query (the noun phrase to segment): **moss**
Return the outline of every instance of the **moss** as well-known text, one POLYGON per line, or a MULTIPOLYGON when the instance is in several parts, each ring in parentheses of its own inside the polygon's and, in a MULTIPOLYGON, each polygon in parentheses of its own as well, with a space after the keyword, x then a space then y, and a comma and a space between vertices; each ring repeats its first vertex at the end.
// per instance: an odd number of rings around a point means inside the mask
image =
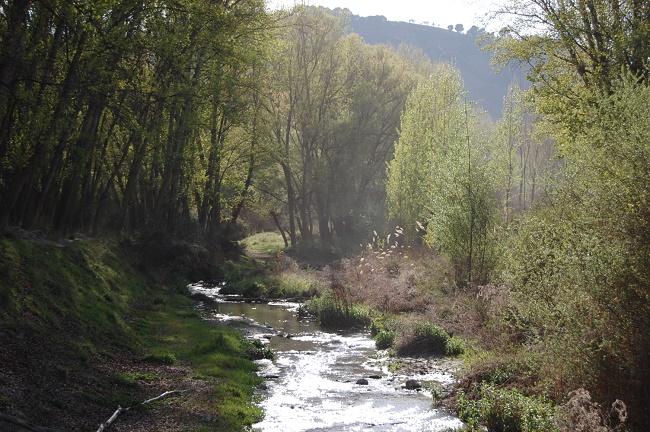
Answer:
POLYGON ((231 329, 207 323, 194 312, 192 303, 186 297, 174 297, 166 300, 167 306, 159 309, 137 323, 146 349, 153 352, 163 348, 180 362, 191 366, 197 376, 214 380, 214 390, 215 406, 224 424, 224 430, 240 430, 243 426, 248 426, 261 419, 261 410, 252 403, 253 391, 260 381, 254 373, 256 366, 249 358, 250 343, 244 340, 240 334, 231 329))
POLYGON ((153 353, 146 355, 143 359, 143 361, 151 364, 164 365, 172 365, 178 363, 175 355, 171 353, 167 352, 162 352, 160 353, 153 353))

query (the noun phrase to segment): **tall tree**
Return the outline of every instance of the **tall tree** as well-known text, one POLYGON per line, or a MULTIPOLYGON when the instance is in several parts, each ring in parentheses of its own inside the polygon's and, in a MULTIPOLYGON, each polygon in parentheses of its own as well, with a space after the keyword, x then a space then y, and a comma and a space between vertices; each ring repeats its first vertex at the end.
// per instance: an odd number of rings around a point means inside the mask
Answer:
POLYGON ((481 117, 468 102, 459 73, 451 66, 442 65, 435 69, 429 80, 422 82, 410 96, 403 116, 394 158, 388 166, 388 203, 391 217, 413 234, 419 226, 426 227, 426 239, 433 246, 449 256, 454 264, 457 282, 461 285, 486 282, 493 263, 493 241, 491 237, 496 206, 496 188, 491 166, 494 162, 495 155, 486 136, 481 131, 487 126, 481 123, 481 117))

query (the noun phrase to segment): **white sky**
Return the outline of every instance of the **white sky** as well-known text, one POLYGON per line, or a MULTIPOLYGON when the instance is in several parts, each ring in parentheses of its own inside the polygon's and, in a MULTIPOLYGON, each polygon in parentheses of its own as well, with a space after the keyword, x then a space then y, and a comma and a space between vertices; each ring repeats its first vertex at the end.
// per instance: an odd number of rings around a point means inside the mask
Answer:
POLYGON ((333 8, 339 7, 351 10, 354 14, 362 16, 383 15, 389 20, 396 21, 408 21, 412 19, 418 24, 426 21, 435 23, 436 26, 445 28, 450 24, 462 23, 467 30, 473 25, 486 28, 490 31, 497 31, 501 26, 487 21, 486 15, 498 8, 499 4, 503 4, 505 0, 266 0, 271 9, 292 7, 296 3, 303 3, 311 5, 318 5, 333 8))

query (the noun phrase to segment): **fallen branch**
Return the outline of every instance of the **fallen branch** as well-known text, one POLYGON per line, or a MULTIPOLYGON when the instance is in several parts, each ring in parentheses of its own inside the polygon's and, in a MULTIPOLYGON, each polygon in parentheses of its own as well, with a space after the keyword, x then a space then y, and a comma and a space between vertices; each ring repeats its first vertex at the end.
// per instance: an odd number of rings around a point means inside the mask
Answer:
POLYGON ((170 396, 178 394, 182 394, 187 392, 190 390, 174 390, 172 391, 167 391, 158 396, 144 401, 138 404, 129 407, 123 408, 119 406, 107 421, 101 424, 97 430, 97 432, 102 432, 106 431, 117 418, 121 414, 130 410, 138 406, 142 406, 147 405, 170 396))

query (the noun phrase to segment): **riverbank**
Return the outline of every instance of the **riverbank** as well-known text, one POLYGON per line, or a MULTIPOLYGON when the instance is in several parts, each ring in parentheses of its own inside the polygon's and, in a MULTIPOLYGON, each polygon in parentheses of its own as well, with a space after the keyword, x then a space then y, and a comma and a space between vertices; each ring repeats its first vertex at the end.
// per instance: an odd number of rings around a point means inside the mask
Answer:
MULTIPOLYGON (((585 391, 574 392, 567 398, 555 397, 541 371, 539 354, 526 349, 513 331, 513 323, 508 321, 507 310, 510 303, 507 290, 498 286, 460 288, 455 285, 452 267, 444 258, 423 247, 412 247, 396 244, 390 246, 375 244, 364 249, 359 255, 340 260, 318 269, 299 267, 303 277, 322 282, 318 291, 300 310, 300 314, 313 315, 326 329, 370 328, 377 348, 387 350, 391 356, 390 367, 393 373, 427 372, 432 360, 435 365, 441 357, 455 358, 455 374, 459 379, 450 391, 434 391, 434 402, 457 413, 471 432, 484 427, 498 431, 504 424, 511 430, 529 431, 569 431, 575 422, 600 421, 600 409, 585 391), (421 361, 413 362, 411 357, 420 357, 421 361)), ((284 268, 270 264, 274 278, 286 278, 296 271, 294 267, 284 268)), ((264 265, 286 259, 281 252, 265 258, 264 265)), ((231 292, 239 292, 234 285, 231 292)), ((260 239, 272 238, 267 234, 260 239)))
POLYGON ((260 302, 245 302, 241 297, 221 294, 222 287, 208 284, 194 284, 190 289, 201 294, 201 307, 204 316, 235 328, 251 339, 256 340, 273 351, 273 360, 263 359, 257 361, 260 368, 259 374, 264 381, 259 387, 260 405, 264 410, 264 419, 253 427, 269 432, 291 430, 313 430, 337 432, 359 430, 399 430, 437 432, 455 430, 462 424, 446 410, 432 408, 432 397, 437 398, 449 389, 454 381, 454 363, 438 359, 404 358, 399 371, 392 367, 392 362, 385 351, 377 350, 367 329, 354 329, 338 330, 323 326, 317 320, 302 316, 298 312, 300 304, 286 301, 260 302))
MULTIPOLYGON (((199 265, 208 259, 198 246, 175 244, 172 250, 142 250, 143 245, 127 241, 87 239, 55 240, 27 233, 9 233, 0 239, 0 360, 3 366, 0 375, 0 414, 10 419, 56 430, 95 430, 120 406, 130 406, 174 389, 188 391, 121 415, 110 430, 119 431, 241 430, 261 418, 261 412, 252 402, 252 392, 258 381, 249 355, 250 345, 235 331, 200 318, 194 308, 194 303, 186 294, 185 284, 192 278, 205 277, 199 265)), ((19 430, 16 425, 3 421, 0 429, 19 430)))

